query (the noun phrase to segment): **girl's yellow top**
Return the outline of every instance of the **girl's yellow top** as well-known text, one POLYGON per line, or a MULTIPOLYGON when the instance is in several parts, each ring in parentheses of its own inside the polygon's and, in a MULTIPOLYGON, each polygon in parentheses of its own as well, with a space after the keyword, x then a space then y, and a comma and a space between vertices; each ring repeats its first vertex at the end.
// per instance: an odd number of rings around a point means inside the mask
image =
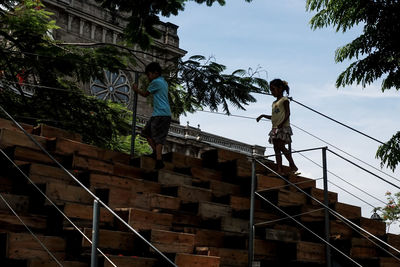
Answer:
MULTIPOLYGON (((279 126, 282 122, 284 120, 286 111, 285 112, 284 102, 290 100, 286 97, 283 97, 278 100, 273 102, 272 105, 272 114, 271 116, 272 128, 278 128, 278 124, 279 126)), ((282 124, 283 127, 290 126, 290 121, 289 117, 283 125, 282 124)))

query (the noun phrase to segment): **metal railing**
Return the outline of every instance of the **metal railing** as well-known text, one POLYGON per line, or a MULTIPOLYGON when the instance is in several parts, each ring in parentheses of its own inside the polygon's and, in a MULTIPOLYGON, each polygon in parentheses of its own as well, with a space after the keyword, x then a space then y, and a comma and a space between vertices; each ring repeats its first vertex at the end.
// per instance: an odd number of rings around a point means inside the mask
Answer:
MULTIPOLYGON (((109 207, 98 197, 85 186, 71 173, 63 166, 34 138, 0 105, 0 109, 19 129, 44 153, 61 169, 71 178, 82 188, 90 195, 94 198, 93 215, 93 223, 92 242, 91 267, 97 267, 97 253, 98 249, 97 246, 98 242, 99 204, 103 206, 107 210, 124 225, 138 237, 146 244, 150 247, 167 262, 171 265, 177 267, 177 265, 173 262, 159 250, 153 245, 148 241, 138 232, 130 225, 126 222, 117 214, 109 207)), ((62 213, 55 204, 51 202, 57 209, 58 211, 62 213)), ((43 193, 39 188, 35 187, 37 189, 42 193, 43 193)))
MULTIPOLYGON (((295 151, 290 153, 297 153, 316 150, 322 150, 322 162, 324 199, 323 203, 306 192, 295 184, 291 182, 258 160, 261 157, 256 157, 255 152, 251 158, 252 166, 250 206, 249 242, 248 251, 248 266, 252 267, 254 260, 254 233, 255 227, 263 225, 270 222, 254 224, 255 195, 269 204, 289 218, 293 220, 302 227, 310 232, 326 244, 325 248, 326 262, 326 266, 328 267, 332 266, 331 248, 333 249, 353 263, 360 267, 361 265, 344 253, 335 247, 330 242, 330 232, 329 215, 331 214, 355 230, 359 231, 359 233, 375 245, 379 247, 400 262, 400 258, 399 258, 385 248, 389 248, 400 254, 400 250, 399 250, 357 225, 329 207, 328 188, 328 176, 327 159, 326 155, 328 151, 337 156, 351 163, 362 170, 367 172, 394 186, 398 187, 392 183, 376 175, 334 152, 328 149, 328 147, 319 147, 317 148, 307 149, 295 151), (290 215, 275 205, 264 196, 257 192, 256 191, 257 182, 256 171, 256 162, 257 162, 270 171, 285 181, 289 186, 293 186, 300 192, 311 198, 323 207, 324 211, 324 221, 325 237, 323 238, 319 236, 300 222, 290 215), (378 243, 382 243, 385 247, 380 246, 378 243)), ((264 158, 267 158, 275 155, 269 155, 264 158)))

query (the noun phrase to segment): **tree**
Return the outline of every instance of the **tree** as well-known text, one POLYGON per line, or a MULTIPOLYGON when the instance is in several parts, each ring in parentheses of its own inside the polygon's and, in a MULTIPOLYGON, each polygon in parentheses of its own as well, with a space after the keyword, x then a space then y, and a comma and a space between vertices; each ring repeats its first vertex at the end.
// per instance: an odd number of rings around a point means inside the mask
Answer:
MULTIPOLYGON (((109 45, 89 48, 62 44, 49 37, 49 30, 58 28, 50 18, 51 13, 47 12, 39 0, 11 1, 1 0, 0 8, 0 104, 10 113, 22 121, 34 124, 41 122, 82 134, 86 142, 108 148, 118 148, 121 137, 128 135, 130 114, 120 106, 105 102, 83 94, 79 85, 88 81, 90 77, 102 77, 103 68, 112 71, 134 67, 135 62, 128 50, 109 45), (28 91, 34 91, 30 96, 28 91)), ((245 105, 256 100, 250 95, 251 91, 265 91, 269 88, 265 80, 255 77, 258 72, 250 73, 240 70, 230 74, 224 74, 225 66, 203 57, 194 57, 187 61, 180 61, 174 71, 176 75, 171 78, 171 98, 175 114, 179 115, 186 111, 192 112, 201 107, 206 105, 216 110, 221 103, 224 110, 229 113, 228 102, 243 110, 245 105)), ((149 1, 132 1, 134 6, 141 2, 146 5, 149 1)), ((168 1, 173 7, 175 2, 182 3, 185 1, 168 1)), ((115 1, 121 7, 123 1, 115 1)), ((129 39, 129 28, 125 37, 129 39)), ((151 30, 146 36, 151 37, 151 30)))
MULTIPOLYGON (((400 39, 396 37, 400 31, 400 1, 394 0, 358 0, 354 1, 342 0, 307 0, 306 7, 308 11, 317 11, 310 21, 312 29, 322 28, 332 25, 338 31, 345 32, 356 25, 363 25, 363 31, 361 35, 351 42, 337 49, 335 55, 335 62, 342 62, 346 60, 354 60, 338 77, 336 81, 336 87, 349 85, 354 83, 360 84, 364 87, 381 78, 383 80, 381 86, 382 91, 393 89, 400 90, 400 39)), ((400 150, 399 146, 400 136, 400 132, 398 132, 385 144, 380 146, 375 156, 380 158, 383 166, 385 164, 394 171, 400 160, 400 150)))
POLYGON ((386 222, 387 227, 387 231, 389 231, 391 225, 394 223, 398 222, 400 218, 400 192, 393 194, 389 191, 385 193, 388 202, 387 203, 384 207, 380 207, 374 208, 373 212, 377 212, 380 213, 381 218, 386 222))

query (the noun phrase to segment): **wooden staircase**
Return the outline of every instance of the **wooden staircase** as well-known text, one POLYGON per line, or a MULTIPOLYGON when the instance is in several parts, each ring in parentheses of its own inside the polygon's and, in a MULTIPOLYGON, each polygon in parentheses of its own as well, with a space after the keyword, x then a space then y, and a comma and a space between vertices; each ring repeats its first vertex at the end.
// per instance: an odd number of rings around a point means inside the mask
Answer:
MULTIPOLYGON (((80 136, 44 125, 37 127, 22 125, 26 130, 84 185, 179 267, 248 267, 248 248, 251 164, 243 154, 219 149, 212 149, 202 154, 202 159, 188 157, 177 153, 164 154, 165 169, 154 171, 154 160, 146 156, 136 159, 133 166, 129 164, 129 155, 102 149, 82 143, 80 136)), ((4 156, 0 154, 0 192, 25 223, 29 227, 64 266, 73 267, 90 266, 90 245, 54 207, 48 202, 4 156)), ((0 146, 7 154, 42 191, 91 239, 92 227, 93 200, 90 195, 58 167, 9 121, 0 119, 0 146)), ((307 231, 261 200, 256 198, 254 219, 256 224, 254 245, 255 261, 261 266, 325 266, 325 245, 307 231)), ((100 214, 99 248, 118 266, 168 266, 165 260, 161 258, 139 238, 105 209, 101 207, 100 214)), ((0 266, 58 266, 0 199, 0 266)), ((303 214, 295 218, 320 235, 324 237, 324 211, 319 204, 257 164, 257 191, 290 215, 303 214)), ((400 266, 400 262, 394 259, 343 223, 331 216, 330 221, 332 243, 363 266, 379 267, 400 266)), ((360 207, 338 202, 338 193, 329 192, 329 204, 331 208, 396 248, 400 248, 400 236, 385 233, 385 223, 362 217, 360 207)), ((323 202, 323 191, 316 187, 315 180, 291 174, 288 179, 317 199, 323 202)), ((353 266, 348 260, 332 251, 336 266, 353 266)), ((99 256, 99 266, 114 266, 99 256)), ((276 168, 272 161, 266 161, 267 166, 276 168)))

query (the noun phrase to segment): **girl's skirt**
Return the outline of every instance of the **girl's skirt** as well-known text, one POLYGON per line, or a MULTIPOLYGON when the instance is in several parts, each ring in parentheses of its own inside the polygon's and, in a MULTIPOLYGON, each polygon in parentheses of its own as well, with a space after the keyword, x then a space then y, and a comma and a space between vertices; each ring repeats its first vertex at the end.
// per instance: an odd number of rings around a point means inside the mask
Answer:
POLYGON ((268 140, 270 144, 273 144, 273 140, 275 139, 279 139, 283 141, 286 144, 288 144, 292 142, 291 137, 293 135, 292 130, 290 126, 284 126, 286 127, 278 128, 272 128, 272 129, 269 133, 269 140, 268 140))

